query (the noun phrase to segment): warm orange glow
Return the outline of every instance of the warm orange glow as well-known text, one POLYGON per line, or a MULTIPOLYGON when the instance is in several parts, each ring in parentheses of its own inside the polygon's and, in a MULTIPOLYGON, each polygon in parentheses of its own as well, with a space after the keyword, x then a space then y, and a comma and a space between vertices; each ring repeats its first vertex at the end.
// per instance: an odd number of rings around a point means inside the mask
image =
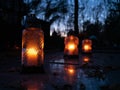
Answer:
POLYGON ((29 28, 25 28, 22 33, 22 65, 29 66, 41 66, 39 65, 43 64, 44 56, 44 33, 40 28, 32 27, 27 27, 29 28))
POLYGON ((28 48, 26 54, 27 54, 28 64, 29 65, 37 65, 38 53, 36 49, 34 48, 28 48))
POLYGON ((75 50, 75 44, 68 44, 68 49, 71 50, 75 50))
POLYGON ((74 74, 74 72, 75 72, 73 68, 69 68, 68 70, 69 74, 74 74))
POLYGON ((30 86, 26 89, 29 90, 38 90, 38 88, 36 87, 30 86))
POLYGON ((84 62, 89 62, 89 58, 87 57, 85 57, 83 58, 84 62))
POLYGON ((37 54, 37 53, 36 49, 32 48, 28 48, 30 49, 27 49, 27 54, 30 56, 36 56, 37 54))
POLYGON ((85 44, 87 45, 84 45, 84 50, 87 51, 91 50, 91 46, 90 48, 89 44, 85 44))
POLYGON ((30 79, 29 79, 25 81, 24 82, 23 80, 21 85, 26 89, 24 90, 41 90, 42 89, 43 90, 43 87, 40 85, 43 83, 39 82, 38 83, 38 79, 32 79, 34 78, 30 79))
POLYGON ((84 48, 85 50, 89 50, 89 46, 88 45, 84 45, 84 48))
POLYGON ((65 48, 64 49, 64 54, 69 55, 78 55, 78 47, 79 41, 78 37, 71 35, 67 37, 64 39, 65 48))
POLYGON ((92 41, 88 39, 86 39, 82 41, 82 48, 84 52, 91 52, 92 48, 92 41))

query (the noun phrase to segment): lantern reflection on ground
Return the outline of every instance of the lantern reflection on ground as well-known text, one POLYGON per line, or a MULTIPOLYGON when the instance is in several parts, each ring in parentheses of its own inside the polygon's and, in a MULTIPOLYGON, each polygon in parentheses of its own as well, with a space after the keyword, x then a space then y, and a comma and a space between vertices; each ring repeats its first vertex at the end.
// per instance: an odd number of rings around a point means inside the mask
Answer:
POLYGON ((73 68, 69 68, 68 71, 70 74, 74 74, 74 72, 75 72, 73 68))
POLYGON ((82 55, 81 60, 81 65, 85 65, 84 64, 90 65, 94 63, 93 62, 92 55, 87 55, 89 54, 85 55, 82 55))
MULTIPOLYGON (((33 77, 28 78, 24 80, 25 79, 22 80, 21 85, 25 90, 44 90, 44 86, 45 88, 44 83, 43 81, 42 81, 40 77, 36 76, 31 76, 33 77), (37 77, 39 78, 36 78, 37 77)), ((29 76, 28 75, 28 77, 29 77, 29 76)))
POLYGON ((87 56, 83 56, 83 61, 85 62, 89 62, 90 60, 91 59, 87 56))
POLYGON ((66 65, 64 68, 64 74, 65 72, 64 80, 68 82, 66 83, 73 84, 76 82, 76 77, 77 73, 76 70, 75 65, 66 65))
POLYGON ((76 59, 72 58, 66 58, 62 59, 51 61, 49 67, 50 65, 50 73, 51 71, 50 78, 50 83, 51 81, 53 85, 59 84, 57 85, 62 86, 66 84, 72 84, 76 82, 76 76, 77 78, 76 74, 77 76, 76 68, 77 68, 79 64, 79 60, 75 58, 76 59))

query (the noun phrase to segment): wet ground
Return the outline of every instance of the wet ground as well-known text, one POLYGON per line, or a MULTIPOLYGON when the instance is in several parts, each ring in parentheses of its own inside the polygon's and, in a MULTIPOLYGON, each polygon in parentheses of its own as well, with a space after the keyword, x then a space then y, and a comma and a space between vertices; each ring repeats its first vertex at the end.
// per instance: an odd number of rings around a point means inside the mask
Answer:
POLYGON ((90 55, 80 54, 79 53, 79 58, 64 58, 63 55, 64 55, 63 52, 50 52, 45 54, 44 67, 44 73, 31 73, 27 74, 21 73, 21 60, 20 53, 18 52, 16 53, 1 53, 0 60, 0 90, 120 90, 120 53, 112 52, 95 52, 90 55))

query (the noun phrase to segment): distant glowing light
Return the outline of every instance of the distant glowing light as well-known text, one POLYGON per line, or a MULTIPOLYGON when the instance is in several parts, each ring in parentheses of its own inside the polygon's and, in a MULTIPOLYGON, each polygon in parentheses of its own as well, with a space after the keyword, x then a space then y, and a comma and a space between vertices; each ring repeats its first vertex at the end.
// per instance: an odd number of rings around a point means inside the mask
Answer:
POLYGON ((69 44, 68 47, 69 50, 75 50, 75 45, 73 44, 69 44))
POLYGON ((91 52, 92 48, 92 41, 90 39, 86 39, 82 41, 82 50, 85 52, 91 52))
POLYGON ((87 51, 85 52, 90 51, 91 51, 92 48, 91 47, 89 44, 85 44, 84 47, 84 51, 87 51))
POLYGON ((89 50, 89 45, 84 45, 84 49, 86 50, 89 50))
POLYGON ((71 35, 67 37, 65 37, 64 42, 65 46, 64 50, 64 54, 69 55, 78 55, 78 47, 79 41, 78 37, 71 35))

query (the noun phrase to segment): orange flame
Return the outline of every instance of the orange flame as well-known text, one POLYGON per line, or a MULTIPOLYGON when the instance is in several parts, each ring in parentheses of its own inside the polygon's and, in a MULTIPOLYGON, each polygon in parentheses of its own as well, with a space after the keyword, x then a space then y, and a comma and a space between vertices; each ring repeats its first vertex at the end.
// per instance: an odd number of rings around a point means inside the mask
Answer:
POLYGON ((38 55, 38 51, 34 48, 28 48, 26 52, 27 56, 27 61, 28 65, 37 65, 38 55))
POLYGON ((90 45, 89 44, 85 44, 84 47, 85 52, 86 51, 90 51, 91 49, 90 45))
POLYGON ((32 48, 28 48, 30 49, 27 49, 27 54, 30 55, 37 55, 37 53, 38 53, 36 49, 32 48))
POLYGON ((68 44, 68 49, 71 50, 75 50, 75 44, 68 44))

